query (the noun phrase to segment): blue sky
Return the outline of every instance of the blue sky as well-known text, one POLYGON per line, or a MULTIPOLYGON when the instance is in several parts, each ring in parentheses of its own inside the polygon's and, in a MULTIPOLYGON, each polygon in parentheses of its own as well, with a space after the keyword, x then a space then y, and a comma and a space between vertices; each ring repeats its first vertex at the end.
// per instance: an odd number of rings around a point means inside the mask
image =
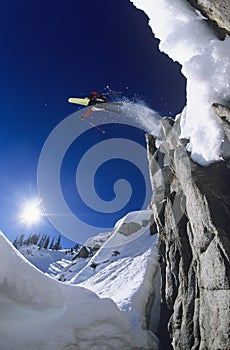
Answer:
POLYGON ((67 103, 67 97, 85 95, 94 90, 102 91, 108 85, 115 90, 124 91, 124 95, 131 99, 141 99, 149 106, 163 115, 175 115, 180 112, 185 104, 185 80, 180 72, 180 66, 174 63, 165 55, 158 52, 158 43, 147 24, 149 20, 144 13, 136 9, 129 0, 119 0, 112 2, 101 0, 97 2, 90 0, 86 2, 78 2, 74 0, 62 1, 29 1, 3 0, 0 4, 0 71, 1 79, 0 86, 1 92, 0 97, 1 127, 0 135, 1 149, 1 200, 0 229, 11 239, 22 232, 33 231, 45 231, 51 235, 55 232, 47 222, 29 229, 19 224, 17 213, 23 200, 37 194, 36 179, 38 158, 47 136, 58 123, 76 110, 76 106, 67 103))

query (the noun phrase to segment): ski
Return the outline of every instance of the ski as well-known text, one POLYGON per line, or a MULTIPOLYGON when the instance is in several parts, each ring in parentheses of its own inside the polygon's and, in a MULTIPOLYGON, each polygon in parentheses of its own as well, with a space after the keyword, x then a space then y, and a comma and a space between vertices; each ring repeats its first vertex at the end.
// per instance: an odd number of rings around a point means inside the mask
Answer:
POLYGON ((121 106, 124 104, 121 102, 112 101, 110 102, 111 101, 103 103, 106 105, 113 105, 117 106, 121 106))
POLYGON ((122 106, 122 103, 108 102, 110 103, 97 104, 96 103, 95 108, 106 111, 115 113, 120 114, 121 114, 121 112, 116 110, 112 108, 107 107, 107 105, 122 106))
POLYGON ((113 109, 111 108, 105 107, 104 110, 108 112, 112 112, 117 114, 121 114, 121 112, 113 109))
POLYGON ((92 121, 87 120, 83 117, 80 117, 80 119, 84 121, 91 126, 104 134, 105 134, 105 131, 98 126, 91 122, 92 121))

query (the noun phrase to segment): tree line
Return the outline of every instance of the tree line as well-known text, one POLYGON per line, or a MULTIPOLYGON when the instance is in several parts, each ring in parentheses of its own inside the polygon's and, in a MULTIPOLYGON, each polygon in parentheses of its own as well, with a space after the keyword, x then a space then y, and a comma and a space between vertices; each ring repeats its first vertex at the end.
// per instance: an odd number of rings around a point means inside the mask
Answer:
MULTIPOLYGON (((37 245, 39 249, 43 249, 60 250, 62 249, 61 244, 61 235, 59 235, 55 240, 55 237, 51 238, 53 239, 51 240, 49 235, 40 233, 38 234, 30 234, 27 238, 24 233, 16 237, 13 243, 13 244, 17 249, 22 246, 37 245)), ((76 243, 74 247, 70 249, 73 250, 78 251, 79 249, 79 244, 76 243)))

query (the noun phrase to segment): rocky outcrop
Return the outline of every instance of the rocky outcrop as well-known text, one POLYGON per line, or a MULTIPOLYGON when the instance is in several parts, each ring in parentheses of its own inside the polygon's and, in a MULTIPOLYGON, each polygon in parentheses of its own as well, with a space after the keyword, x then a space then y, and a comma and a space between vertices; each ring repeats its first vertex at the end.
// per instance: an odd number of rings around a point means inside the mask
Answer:
POLYGON ((72 260, 74 260, 78 258, 82 258, 85 259, 89 257, 91 255, 92 257, 92 254, 90 248, 86 247, 87 246, 82 246, 80 250, 75 256, 72 260))
POLYGON ((160 324, 159 333, 161 340, 161 349, 190 350, 202 349, 211 350, 228 350, 230 345, 229 325, 230 297, 230 225, 230 189, 229 185, 230 173, 227 160, 213 164, 208 167, 202 167, 192 162, 185 148, 186 140, 179 140, 180 130, 180 120, 173 121, 169 118, 163 118, 160 136, 156 139, 151 135, 147 135, 147 140, 150 164, 150 174, 153 191, 151 206, 155 214, 155 220, 159 234, 159 246, 161 257, 162 283, 162 319, 160 324))
POLYGON ((213 103, 212 106, 219 121, 222 127, 229 142, 230 142, 230 110, 228 107, 221 104, 215 103, 213 103))
POLYGON ((220 39, 224 39, 226 35, 230 35, 230 20, 229 22, 230 15, 230 11, 229 0, 187 0, 191 5, 197 9, 208 19, 210 24, 217 35, 220 39))
MULTIPOLYGON (((126 236, 129 236, 138 231, 144 227, 145 227, 148 225, 152 225, 154 220, 150 218, 150 220, 142 220, 142 222, 140 223, 132 222, 124 222, 119 228, 118 232, 126 236)), ((157 231, 153 232, 156 233, 156 232, 157 231)))

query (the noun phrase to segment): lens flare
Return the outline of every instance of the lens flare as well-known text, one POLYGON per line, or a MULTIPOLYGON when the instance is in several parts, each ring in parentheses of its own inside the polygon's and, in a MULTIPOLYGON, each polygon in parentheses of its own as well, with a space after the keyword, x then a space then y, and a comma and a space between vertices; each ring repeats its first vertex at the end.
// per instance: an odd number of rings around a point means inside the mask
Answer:
POLYGON ((43 146, 39 159, 37 173, 37 185, 39 194, 42 199, 44 214, 57 231, 73 241, 83 241, 101 232, 109 232, 113 229, 114 223, 130 211, 146 209, 150 203, 152 192, 149 176, 149 171, 145 143, 137 137, 138 129, 143 138, 144 132, 154 131, 154 135, 158 135, 161 117, 154 111, 144 106, 123 102, 121 106, 114 106, 110 109, 94 111, 87 119, 82 119, 82 109, 70 115, 60 122, 52 131, 43 146), (99 172, 102 179, 99 187, 99 172), (141 121, 145 120, 145 126, 141 121))
POLYGON ((41 209, 40 204, 41 204, 39 200, 38 199, 34 199, 26 202, 23 207, 20 215, 20 219, 21 223, 25 224, 28 226, 30 226, 41 221, 42 215, 43 215, 41 209))

